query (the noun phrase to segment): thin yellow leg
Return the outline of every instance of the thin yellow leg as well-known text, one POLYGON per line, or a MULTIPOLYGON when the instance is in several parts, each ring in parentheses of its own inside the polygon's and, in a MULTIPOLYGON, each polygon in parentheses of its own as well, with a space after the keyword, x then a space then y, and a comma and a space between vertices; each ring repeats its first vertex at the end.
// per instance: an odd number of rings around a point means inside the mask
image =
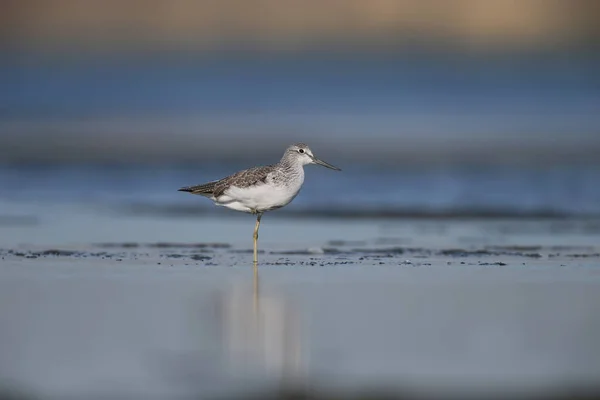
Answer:
POLYGON ((256 268, 258 263, 257 249, 258 233, 259 228, 262 215, 263 214, 257 214, 257 219, 255 227, 253 236, 254 246, 254 253, 253 251, 254 256, 253 260, 254 268, 256 268))

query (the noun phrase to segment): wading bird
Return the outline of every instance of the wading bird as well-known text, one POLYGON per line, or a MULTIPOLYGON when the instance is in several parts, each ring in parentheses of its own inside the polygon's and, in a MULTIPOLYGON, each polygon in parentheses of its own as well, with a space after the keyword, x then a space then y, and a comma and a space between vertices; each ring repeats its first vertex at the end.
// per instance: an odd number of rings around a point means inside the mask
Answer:
POLYGON ((212 199, 215 204, 239 211, 255 214, 257 217, 253 237, 254 245, 253 252, 254 256, 253 261, 255 268, 258 262, 257 249, 258 231, 263 213, 283 207, 288 204, 297 196, 304 182, 304 165, 315 164, 339 171, 340 169, 315 157, 309 147, 301 142, 288 147, 278 163, 266 166, 260 166, 240 171, 230 176, 203 184, 180 188, 181 191, 203 196, 212 199))

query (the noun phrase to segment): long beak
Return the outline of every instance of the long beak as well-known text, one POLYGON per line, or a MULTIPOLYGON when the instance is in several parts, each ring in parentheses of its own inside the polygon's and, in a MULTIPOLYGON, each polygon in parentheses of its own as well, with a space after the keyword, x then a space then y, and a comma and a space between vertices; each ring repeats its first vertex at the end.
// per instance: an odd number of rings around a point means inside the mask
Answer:
POLYGON ((332 165, 313 156, 311 156, 312 159, 314 163, 336 171, 341 171, 341 169, 332 165))

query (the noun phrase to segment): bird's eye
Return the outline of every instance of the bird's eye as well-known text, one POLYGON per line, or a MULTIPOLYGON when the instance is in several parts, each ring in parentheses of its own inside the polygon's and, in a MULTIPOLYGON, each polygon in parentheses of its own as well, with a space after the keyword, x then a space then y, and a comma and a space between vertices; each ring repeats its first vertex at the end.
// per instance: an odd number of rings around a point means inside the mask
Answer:
POLYGON ((302 154, 305 152, 304 149, 299 149, 298 152, 302 154))

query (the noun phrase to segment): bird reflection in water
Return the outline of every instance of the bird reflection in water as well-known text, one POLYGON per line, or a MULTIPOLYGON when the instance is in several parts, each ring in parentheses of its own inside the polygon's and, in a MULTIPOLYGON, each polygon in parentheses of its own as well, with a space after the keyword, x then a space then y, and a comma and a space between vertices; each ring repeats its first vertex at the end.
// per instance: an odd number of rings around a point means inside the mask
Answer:
POLYGON ((247 285, 239 284, 234 286, 230 292, 226 293, 221 310, 222 331, 221 340, 223 341, 228 369, 234 374, 253 375, 259 371, 265 373, 267 378, 272 381, 276 380, 286 385, 298 383, 303 371, 301 338, 299 313, 284 298, 273 293, 265 294, 261 292, 260 279, 258 269, 254 268, 251 297, 247 285))
POLYGON ((198 297, 194 297, 193 316, 190 321, 189 340, 183 339, 178 343, 183 351, 160 357, 159 363, 161 374, 167 385, 173 385, 177 392, 186 391, 193 394, 214 393, 235 398, 240 393, 245 393, 252 388, 260 390, 303 389, 307 383, 308 365, 306 355, 306 338, 301 331, 303 327, 298 309, 270 284, 266 295, 261 283, 257 268, 255 268, 253 277, 241 282, 237 281, 219 288, 216 298, 205 292, 198 297))

